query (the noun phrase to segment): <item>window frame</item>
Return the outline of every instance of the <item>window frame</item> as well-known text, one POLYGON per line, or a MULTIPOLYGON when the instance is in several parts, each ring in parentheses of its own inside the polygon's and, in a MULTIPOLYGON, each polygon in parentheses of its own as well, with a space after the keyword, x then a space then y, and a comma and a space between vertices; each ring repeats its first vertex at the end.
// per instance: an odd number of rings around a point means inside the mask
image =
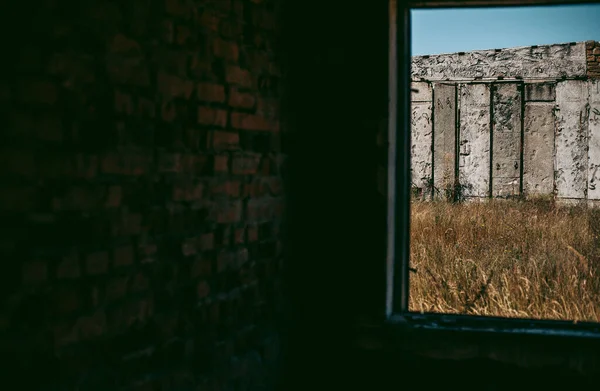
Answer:
POLYGON ((408 311, 410 278, 409 273, 410 239, 410 121, 411 85, 410 71, 411 61, 411 26, 410 13, 412 9, 493 7, 566 5, 600 3, 599 1, 558 1, 554 0, 502 1, 487 0, 459 1, 413 1, 389 0, 389 49, 388 164, 388 195, 386 281, 386 316, 387 324, 413 330, 470 332, 471 333, 551 336, 600 340, 600 322, 582 322, 558 320, 515 318, 434 313, 417 313, 408 311))

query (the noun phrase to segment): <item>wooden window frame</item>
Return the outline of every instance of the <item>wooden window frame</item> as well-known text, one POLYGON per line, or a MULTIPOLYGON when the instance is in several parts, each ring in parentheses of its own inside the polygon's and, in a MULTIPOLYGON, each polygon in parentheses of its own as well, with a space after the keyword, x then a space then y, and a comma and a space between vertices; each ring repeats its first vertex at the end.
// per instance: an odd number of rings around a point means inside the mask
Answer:
POLYGON ((415 9, 493 7, 548 5, 564 5, 598 3, 598 1, 538 1, 534 0, 522 1, 442 1, 412 1, 408 2, 389 0, 389 21, 390 25, 389 48, 389 105, 388 134, 389 138, 388 175, 388 240, 386 268, 386 314, 387 324, 396 327, 400 326, 404 329, 450 332, 460 331, 473 333, 552 336, 600 340, 600 323, 479 316, 431 313, 417 313, 408 311, 409 281, 410 227, 410 102, 411 31, 410 10, 415 9))

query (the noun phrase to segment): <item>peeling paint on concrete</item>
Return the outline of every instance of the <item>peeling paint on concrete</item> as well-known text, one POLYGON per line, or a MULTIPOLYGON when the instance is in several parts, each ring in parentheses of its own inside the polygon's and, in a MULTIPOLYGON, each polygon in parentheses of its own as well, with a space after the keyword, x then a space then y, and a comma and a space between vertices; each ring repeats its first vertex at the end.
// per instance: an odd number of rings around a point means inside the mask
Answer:
POLYGON ((473 51, 462 54, 456 53, 413 57, 411 70, 412 78, 416 80, 424 78, 430 81, 439 80, 471 80, 479 78, 486 79, 494 79, 499 77, 508 78, 538 79, 543 78, 586 77, 586 60, 585 43, 581 42, 574 45, 566 44, 545 45, 537 47, 523 47, 494 50, 473 51))
POLYGON ((493 91, 492 148, 492 195, 498 197, 508 197, 520 194, 521 146, 521 86, 516 83, 502 83, 493 85, 493 91))
POLYGON ((427 82, 411 82, 411 102, 431 102, 432 98, 432 85, 427 82))
POLYGON ((453 187, 455 182, 456 146, 456 85, 434 84, 434 100, 433 104, 434 116, 434 149, 433 153, 434 165, 434 186, 439 189, 448 189, 453 187))
POLYGON ((554 187, 554 159, 555 125, 554 111, 555 105, 554 101, 550 102, 527 102, 525 106, 524 117, 523 176, 523 190, 526 195, 548 195, 553 193, 554 187))
POLYGON ((588 157, 589 161, 588 174, 588 199, 593 200, 600 200, 600 80, 591 80, 588 82, 589 94, 589 144, 588 157))
POLYGON ((461 106, 460 110, 459 153, 459 178, 460 184, 463 188, 463 194, 467 197, 485 197, 489 195, 490 168, 490 88, 489 84, 460 84, 461 106))
POLYGON ((413 186, 424 189, 428 187, 433 175, 432 168, 432 128, 433 124, 432 119, 432 106, 431 102, 416 102, 412 104, 411 135, 411 166, 413 186))
POLYGON ((586 198, 588 173, 588 117, 587 113, 588 105, 588 86, 587 81, 577 80, 570 80, 557 83, 556 92, 557 115, 556 136, 556 190, 559 198, 574 198, 579 199, 586 198))
POLYGON ((540 82, 536 83, 529 83, 525 84, 525 101, 536 101, 551 102, 555 101, 556 97, 555 84, 554 82, 540 82))

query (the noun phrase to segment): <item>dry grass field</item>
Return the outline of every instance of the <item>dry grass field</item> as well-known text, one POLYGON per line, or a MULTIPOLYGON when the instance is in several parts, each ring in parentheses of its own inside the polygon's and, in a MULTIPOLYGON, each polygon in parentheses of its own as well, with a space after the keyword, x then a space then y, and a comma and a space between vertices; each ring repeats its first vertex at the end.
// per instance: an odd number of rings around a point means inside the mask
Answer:
POLYGON ((600 321, 600 210, 580 206, 558 207, 552 200, 512 201, 499 200, 479 203, 413 202, 411 206, 411 267, 417 270, 410 277, 410 311, 419 311, 510 317, 588 321, 600 321))

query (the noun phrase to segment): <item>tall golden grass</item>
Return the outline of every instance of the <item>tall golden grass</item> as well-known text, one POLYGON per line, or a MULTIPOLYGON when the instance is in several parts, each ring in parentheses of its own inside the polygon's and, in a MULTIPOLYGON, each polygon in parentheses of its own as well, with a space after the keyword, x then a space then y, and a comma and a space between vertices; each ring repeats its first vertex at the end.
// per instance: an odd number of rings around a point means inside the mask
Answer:
POLYGON ((600 321, 600 210, 579 206, 558 206, 551 200, 538 199, 530 201, 508 201, 502 200, 479 203, 413 202, 411 206, 411 267, 417 270, 410 277, 410 311, 433 312, 509 317, 590 321, 600 321))

